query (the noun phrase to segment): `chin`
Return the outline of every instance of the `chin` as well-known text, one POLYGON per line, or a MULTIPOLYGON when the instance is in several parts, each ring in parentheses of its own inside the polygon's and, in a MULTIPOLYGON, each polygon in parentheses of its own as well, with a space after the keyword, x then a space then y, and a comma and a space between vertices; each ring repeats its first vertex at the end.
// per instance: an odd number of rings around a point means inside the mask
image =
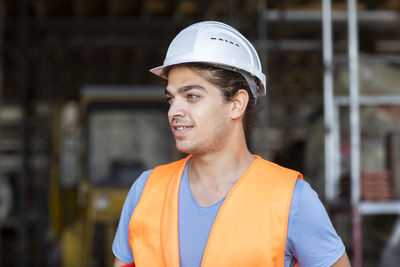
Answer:
POLYGON ((176 148, 179 152, 187 154, 198 154, 199 151, 195 147, 186 145, 180 145, 176 144, 176 148))
POLYGON ((179 152, 188 154, 192 153, 192 149, 189 149, 191 148, 185 146, 181 146, 177 144, 176 143, 176 148, 179 152))

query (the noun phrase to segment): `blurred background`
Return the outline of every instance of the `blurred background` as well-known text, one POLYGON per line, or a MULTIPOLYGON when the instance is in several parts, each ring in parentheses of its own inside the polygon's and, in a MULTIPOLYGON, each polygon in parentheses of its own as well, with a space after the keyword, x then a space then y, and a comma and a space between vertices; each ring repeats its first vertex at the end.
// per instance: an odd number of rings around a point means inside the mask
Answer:
POLYGON ((124 199, 131 185, 140 173, 157 165, 183 157, 175 149, 168 125, 163 94, 164 84, 147 72, 150 68, 160 65, 172 38, 184 27, 201 20, 218 20, 236 27, 252 42, 258 51, 267 77, 267 97, 260 101, 262 107, 256 128, 248 141, 251 151, 277 163, 301 171, 323 201, 355 267, 366 266, 400 266, 400 82, 400 0, 324 1, 310 0, 89 0, 0 0, 0 266, 112 266, 111 245, 124 199))

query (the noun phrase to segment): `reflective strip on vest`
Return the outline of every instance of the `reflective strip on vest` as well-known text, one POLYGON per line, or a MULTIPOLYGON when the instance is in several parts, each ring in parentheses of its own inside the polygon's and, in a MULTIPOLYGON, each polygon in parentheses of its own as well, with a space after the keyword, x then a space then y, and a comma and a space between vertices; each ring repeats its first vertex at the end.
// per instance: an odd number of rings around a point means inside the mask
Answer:
MULTIPOLYGON (((298 172, 282 167, 257 156, 233 187, 222 204, 213 224, 202 259, 201 267, 240 266, 254 266, 283 267, 287 233, 288 220, 294 187, 297 179, 302 179, 302 175, 298 172)), ((139 201, 131 217, 129 225, 129 240, 136 266, 158 266, 179 267, 178 203, 179 189, 181 179, 187 162, 190 156, 186 158, 169 164, 156 167, 149 176, 139 201)))

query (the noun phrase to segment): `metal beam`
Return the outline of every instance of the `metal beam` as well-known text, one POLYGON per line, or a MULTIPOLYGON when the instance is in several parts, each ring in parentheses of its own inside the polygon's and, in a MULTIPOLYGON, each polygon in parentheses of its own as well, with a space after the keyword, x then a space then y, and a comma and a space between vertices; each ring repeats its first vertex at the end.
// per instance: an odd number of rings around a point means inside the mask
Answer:
POLYGON ((322 13, 323 15, 322 20, 323 46, 323 56, 324 74, 323 78, 324 90, 324 114, 325 136, 325 144, 324 148, 325 162, 325 198, 329 201, 333 201, 336 197, 335 187, 336 188, 340 175, 340 155, 337 155, 336 150, 338 143, 338 131, 334 130, 336 125, 337 119, 334 107, 333 97, 334 98, 333 87, 333 60, 332 21, 331 0, 322 0, 322 13))
MULTIPOLYGON (((377 95, 375 96, 359 96, 359 105, 370 106, 389 105, 400 106, 400 95, 377 95)), ((350 97, 344 96, 336 96, 334 99, 336 105, 346 106, 350 105, 351 101, 350 97)))
POLYGON ((131 48, 137 47, 158 48, 162 47, 163 48, 167 47, 169 41, 158 38, 159 39, 151 38, 153 39, 140 38, 132 36, 125 36, 121 37, 113 36, 102 36, 90 37, 81 35, 79 36, 73 35, 73 37, 64 38, 63 39, 61 35, 60 38, 54 38, 42 41, 38 44, 39 46, 50 47, 66 48, 81 47, 133 47, 131 48))
MULTIPOLYGON (((27 116, 28 114, 25 109, 23 113, 23 117, 19 128, 20 134, 23 144, 23 148, 21 154, 21 161, 22 165, 20 169, 18 180, 18 187, 19 205, 17 215, 18 213, 18 247, 17 258, 18 266, 25 267, 29 260, 30 254, 27 248, 28 232, 27 233, 26 200, 29 162, 28 147, 28 140, 27 125, 28 121, 27 116)), ((17 64, 18 68, 18 74, 17 89, 21 106, 25 106, 25 102, 27 93, 27 75, 28 69, 27 58, 28 58, 27 54, 29 26, 28 21, 28 0, 19 0, 18 16, 17 39, 18 43, 19 55, 17 64)))
POLYGON ((360 148, 360 131, 359 80, 359 62, 358 55, 359 51, 358 42, 358 25, 357 0, 347 0, 348 37, 349 43, 348 49, 349 65, 349 78, 350 110, 350 136, 351 156, 350 165, 351 187, 352 218, 353 224, 353 263, 354 267, 362 267, 362 261, 361 218, 359 210, 360 194, 360 148))
MULTIPOLYGON (((181 22, 173 21, 169 18, 153 18, 149 19, 143 18, 114 17, 92 18, 56 18, 29 19, 29 26, 31 30, 50 31, 77 31, 76 27, 81 27, 81 31, 96 32, 102 33, 109 28, 119 32, 120 31, 133 34, 139 32, 144 32, 148 34, 154 32, 158 32, 168 34, 168 30, 174 29, 182 25, 190 24, 194 22, 194 19, 183 19, 181 22)), ((7 22, 6 29, 15 30, 18 26, 18 20, 12 19, 8 19, 7 22)))
MULTIPOLYGON (((271 21, 278 21, 282 19, 286 21, 301 22, 315 22, 319 23, 322 19, 323 13, 319 10, 287 10, 283 11, 279 10, 269 10, 264 13, 264 19, 271 21)), ((385 23, 400 23, 400 16, 397 12, 388 10, 374 11, 366 10, 358 12, 358 17, 357 19, 359 23, 372 23, 376 24, 378 22, 385 23)), ((333 22, 347 22, 347 15, 346 11, 333 11, 331 16, 333 22)))
POLYGON ((362 201, 364 202, 360 202, 360 204, 359 209, 361 214, 368 215, 389 215, 396 214, 400 215, 400 201, 388 201, 382 202, 366 201, 362 201))

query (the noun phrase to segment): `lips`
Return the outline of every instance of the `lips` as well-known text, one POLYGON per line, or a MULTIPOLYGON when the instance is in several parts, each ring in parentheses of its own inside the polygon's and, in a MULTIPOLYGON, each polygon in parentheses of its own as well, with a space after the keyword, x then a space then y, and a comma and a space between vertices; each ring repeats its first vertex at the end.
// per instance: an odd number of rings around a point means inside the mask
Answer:
POLYGON ((184 130, 188 128, 188 126, 178 126, 174 128, 176 129, 174 130, 180 131, 184 130))
POLYGON ((191 125, 186 125, 176 124, 172 124, 171 127, 173 132, 176 138, 177 137, 181 137, 191 130, 194 127, 191 125))

